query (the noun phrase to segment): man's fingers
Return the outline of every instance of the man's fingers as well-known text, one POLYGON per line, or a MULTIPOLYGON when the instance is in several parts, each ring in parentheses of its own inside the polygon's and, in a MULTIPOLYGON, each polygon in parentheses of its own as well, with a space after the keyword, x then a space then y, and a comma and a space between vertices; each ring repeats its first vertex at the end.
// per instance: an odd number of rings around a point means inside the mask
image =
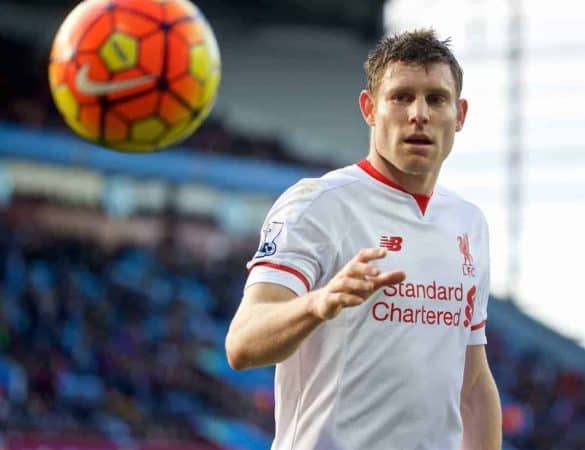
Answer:
POLYGON ((353 260, 357 262, 367 263, 368 262, 376 259, 380 259, 386 256, 387 251, 382 248, 367 248, 359 251, 353 260))
POLYGON ((367 292, 372 291, 375 287, 375 282, 373 281, 363 279, 344 277, 336 280, 331 286, 331 292, 341 292, 358 294, 367 292))
POLYGON ((404 271, 398 270, 400 271, 387 272, 379 275, 375 277, 367 277, 376 284, 376 289, 383 286, 391 285, 399 283, 405 280, 406 276, 404 271))
POLYGON ((357 295, 341 292, 336 293, 332 293, 330 298, 332 302, 339 306, 353 306, 358 305, 364 302, 364 298, 357 295))
POLYGON ((359 262, 353 262, 346 266, 346 270, 345 274, 350 277, 361 278, 368 276, 376 276, 380 274, 380 269, 371 264, 359 262))

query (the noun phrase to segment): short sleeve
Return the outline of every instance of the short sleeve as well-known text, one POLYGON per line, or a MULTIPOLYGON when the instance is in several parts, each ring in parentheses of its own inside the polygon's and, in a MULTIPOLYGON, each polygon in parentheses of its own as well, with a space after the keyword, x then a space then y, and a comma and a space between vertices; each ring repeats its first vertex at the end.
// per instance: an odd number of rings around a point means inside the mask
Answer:
POLYGON ((487 313, 488 303, 490 288, 490 268, 489 245, 489 237, 487 224, 482 216, 481 252, 481 256, 483 260, 481 265, 482 269, 479 278, 475 298, 473 302, 474 306, 470 328, 470 333, 468 345, 481 345, 487 343, 486 333, 487 313))
POLYGON ((311 290, 322 276, 324 271, 323 267, 327 267, 331 256, 331 231, 326 223, 327 214, 315 206, 315 201, 319 198, 321 191, 317 180, 303 180, 283 194, 274 205, 268 214, 262 226, 259 246, 254 256, 247 264, 249 272, 246 287, 259 282, 268 282, 282 285, 292 290, 298 295, 302 295, 311 290))

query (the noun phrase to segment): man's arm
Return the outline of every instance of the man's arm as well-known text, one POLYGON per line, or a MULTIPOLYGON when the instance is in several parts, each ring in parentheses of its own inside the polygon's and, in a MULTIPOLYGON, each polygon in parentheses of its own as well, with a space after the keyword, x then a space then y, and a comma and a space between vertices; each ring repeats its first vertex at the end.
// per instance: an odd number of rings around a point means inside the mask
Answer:
POLYGON ((269 283, 257 283, 247 288, 244 296, 236 314, 230 326, 225 342, 228 361, 232 368, 239 370, 269 365, 287 358, 296 348, 300 342, 324 320, 312 313, 310 309, 311 299, 315 292, 299 297, 294 292, 283 286, 269 283))
POLYGON ((400 282, 406 277, 402 271, 383 273, 370 262, 383 258, 386 253, 384 249, 374 248, 362 250, 324 287, 299 297, 286 287, 270 283, 258 283, 248 287, 228 331, 225 344, 229 364, 232 368, 239 370, 273 364, 282 361, 290 356, 307 336, 324 321, 336 317, 342 308, 356 306, 362 303, 379 287, 400 282))
POLYGON ((500 450, 502 446, 502 434, 501 427, 502 421, 500 400, 497 387, 489 368, 484 345, 472 345, 467 347, 463 383, 461 395, 461 413, 463 421, 463 435, 462 450, 500 450))

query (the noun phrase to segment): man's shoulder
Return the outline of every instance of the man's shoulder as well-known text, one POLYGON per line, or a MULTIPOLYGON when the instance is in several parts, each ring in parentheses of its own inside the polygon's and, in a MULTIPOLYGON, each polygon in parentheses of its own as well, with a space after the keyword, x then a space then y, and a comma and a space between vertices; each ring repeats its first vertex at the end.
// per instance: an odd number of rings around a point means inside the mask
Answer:
POLYGON ((347 166, 330 171, 317 178, 306 178, 302 179, 286 191, 290 193, 292 192, 297 193, 301 192, 308 193, 312 193, 318 195, 336 189, 341 189, 360 180, 355 176, 355 165, 347 166))
POLYGON ((443 186, 437 185, 433 195, 437 195, 443 203, 445 207, 458 209, 460 211, 473 216, 479 217, 485 221, 485 218, 483 213, 479 206, 465 198, 456 192, 443 186))
POLYGON ((321 198, 324 194, 331 193, 338 190, 342 190, 360 180, 355 176, 352 166, 347 166, 326 173, 320 177, 316 178, 304 178, 300 180, 285 191, 274 204, 274 208, 280 208, 285 205, 295 204, 297 208, 301 207, 306 208, 313 203, 321 198))
POLYGON ((310 186, 321 192, 325 192, 334 189, 342 188, 359 181, 355 173, 356 172, 355 165, 351 165, 332 170, 324 174, 318 178, 304 178, 291 187, 300 186, 310 186))

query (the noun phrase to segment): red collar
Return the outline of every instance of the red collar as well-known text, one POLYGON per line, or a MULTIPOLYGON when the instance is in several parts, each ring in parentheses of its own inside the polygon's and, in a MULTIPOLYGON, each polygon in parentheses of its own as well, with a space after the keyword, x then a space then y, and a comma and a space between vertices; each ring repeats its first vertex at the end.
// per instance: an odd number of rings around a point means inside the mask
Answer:
POLYGON ((393 188, 409 194, 414 198, 420 209, 423 215, 425 214, 428 204, 431 198, 431 196, 420 194, 413 194, 407 191, 399 185, 385 176, 376 169, 367 159, 363 159, 356 164, 369 175, 375 179, 393 188))

